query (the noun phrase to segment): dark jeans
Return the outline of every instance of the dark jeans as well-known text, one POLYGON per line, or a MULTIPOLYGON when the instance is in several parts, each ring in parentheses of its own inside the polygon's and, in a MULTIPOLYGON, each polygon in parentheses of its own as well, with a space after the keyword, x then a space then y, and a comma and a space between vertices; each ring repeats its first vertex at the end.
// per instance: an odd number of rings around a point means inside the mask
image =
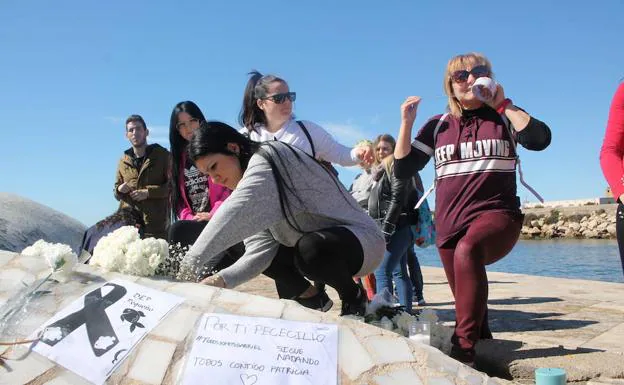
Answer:
POLYGON ((504 212, 489 212, 480 216, 472 222, 464 233, 447 242, 438 249, 450 287, 455 298, 456 322, 455 330, 452 340, 454 345, 469 356, 474 357, 474 346, 484 333, 489 333, 487 326, 487 313, 488 281, 485 266, 501 259, 510 252, 518 240, 522 224, 522 216, 504 212))
POLYGON ((423 292, 424 283, 421 268, 416 254, 413 245, 408 248, 407 257, 407 263, 410 279, 412 283, 414 294, 417 300, 421 300, 424 299, 423 292))
POLYGON ((624 273, 624 205, 621 203, 619 203, 617 208, 616 215, 616 234, 622 266, 623 271, 624 273))

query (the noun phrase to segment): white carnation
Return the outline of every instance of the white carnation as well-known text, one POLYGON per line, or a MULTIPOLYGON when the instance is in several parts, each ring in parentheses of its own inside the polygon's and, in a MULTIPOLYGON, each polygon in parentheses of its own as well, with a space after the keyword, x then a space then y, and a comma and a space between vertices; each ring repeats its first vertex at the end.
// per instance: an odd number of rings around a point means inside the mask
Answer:
POLYGON ((124 226, 101 238, 96 245, 94 249, 93 256, 90 262, 93 265, 99 266, 108 271, 120 271, 125 265, 125 254, 129 245, 136 240, 140 239, 138 229, 132 226, 124 226))
POLYGON ((107 235, 100 240, 95 247, 91 264, 99 266, 108 271, 115 271, 127 274, 141 276, 151 276, 155 274, 156 269, 168 256, 168 245, 166 240, 151 238, 141 240, 137 229, 132 226, 124 226, 107 235))
POLYGON ((43 257, 54 272, 60 272, 62 271, 67 273, 72 271, 77 262, 78 258, 68 245, 59 243, 49 243, 41 239, 32 245, 25 248, 21 254, 26 256, 35 257, 43 257))

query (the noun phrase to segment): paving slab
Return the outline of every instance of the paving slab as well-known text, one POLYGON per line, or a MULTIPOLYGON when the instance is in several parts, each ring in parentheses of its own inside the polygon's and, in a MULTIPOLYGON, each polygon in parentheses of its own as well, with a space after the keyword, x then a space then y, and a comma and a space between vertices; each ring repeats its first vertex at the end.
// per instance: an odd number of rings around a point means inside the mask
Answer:
MULTIPOLYGON (((495 340, 479 342, 477 364, 479 369, 493 376, 505 378, 521 383, 533 383, 535 369, 541 367, 560 367, 567 370, 569 383, 583 384, 603 378, 624 380, 624 284, 574 279, 567 279, 494 272, 489 272, 489 321, 495 340)), ((434 309, 444 324, 451 328, 454 323, 454 301, 442 268, 422 266, 425 283, 424 294, 428 308, 434 309)), ((241 286, 239 290, 276 298, 274 284, 267 277, 259 277, 241 286)), ((336 292, 329 288, 328 293, 336 305, 329 312, 337 315, 340 310, 340 302, 336 292)))

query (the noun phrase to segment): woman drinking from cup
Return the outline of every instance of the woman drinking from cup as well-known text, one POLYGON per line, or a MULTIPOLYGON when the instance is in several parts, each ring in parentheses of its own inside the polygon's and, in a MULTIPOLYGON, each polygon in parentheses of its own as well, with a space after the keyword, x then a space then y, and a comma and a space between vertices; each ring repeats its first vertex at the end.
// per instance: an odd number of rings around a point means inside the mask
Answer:
POLYGON ((550 144, 551 134, 547 125, 531 116, 506 97, 503 87, 499 83, 489 100, 479 100, 472 87, 478 78, 493 76, 491 64, 484 56, 476 53, 454 56, 448 63, 444 76, 444 88, 448 98, 448 114, 434 116, 425 123, 410 146, 412 128, 421 97, 409 96, 401 106, 402 121, 395 151, 395 175, 400 178, 412 175, 426 165, 430 158, 434 157, 436 172, 436 190, 435 221, 437 236, 436 243, 450 287, 455 297, 456 322, 451 355, 466 364, 474 365, 476 343, 483 336, 488 337, 487 318, 488 283, 485 266, 501 259, 511 251, 519 236, 523 220, 517 193, 515 168, 517 163, 516 142, 530 150, 543 150, 550 144))

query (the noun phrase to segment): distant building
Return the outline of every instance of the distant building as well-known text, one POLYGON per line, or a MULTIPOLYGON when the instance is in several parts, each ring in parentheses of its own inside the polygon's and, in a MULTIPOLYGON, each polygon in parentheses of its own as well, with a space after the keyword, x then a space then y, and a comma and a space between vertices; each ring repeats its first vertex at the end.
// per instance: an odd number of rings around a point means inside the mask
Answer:
POLYGON ((572 207, 585 206, 605 204, 611 204, 616 203, 614 198, 611 196, 605 196, 607 197, 593 198, 572 200, 550 201, 545 201, 544 203, 536 202, 523 202, 523 208, 541 208, 572 207))

